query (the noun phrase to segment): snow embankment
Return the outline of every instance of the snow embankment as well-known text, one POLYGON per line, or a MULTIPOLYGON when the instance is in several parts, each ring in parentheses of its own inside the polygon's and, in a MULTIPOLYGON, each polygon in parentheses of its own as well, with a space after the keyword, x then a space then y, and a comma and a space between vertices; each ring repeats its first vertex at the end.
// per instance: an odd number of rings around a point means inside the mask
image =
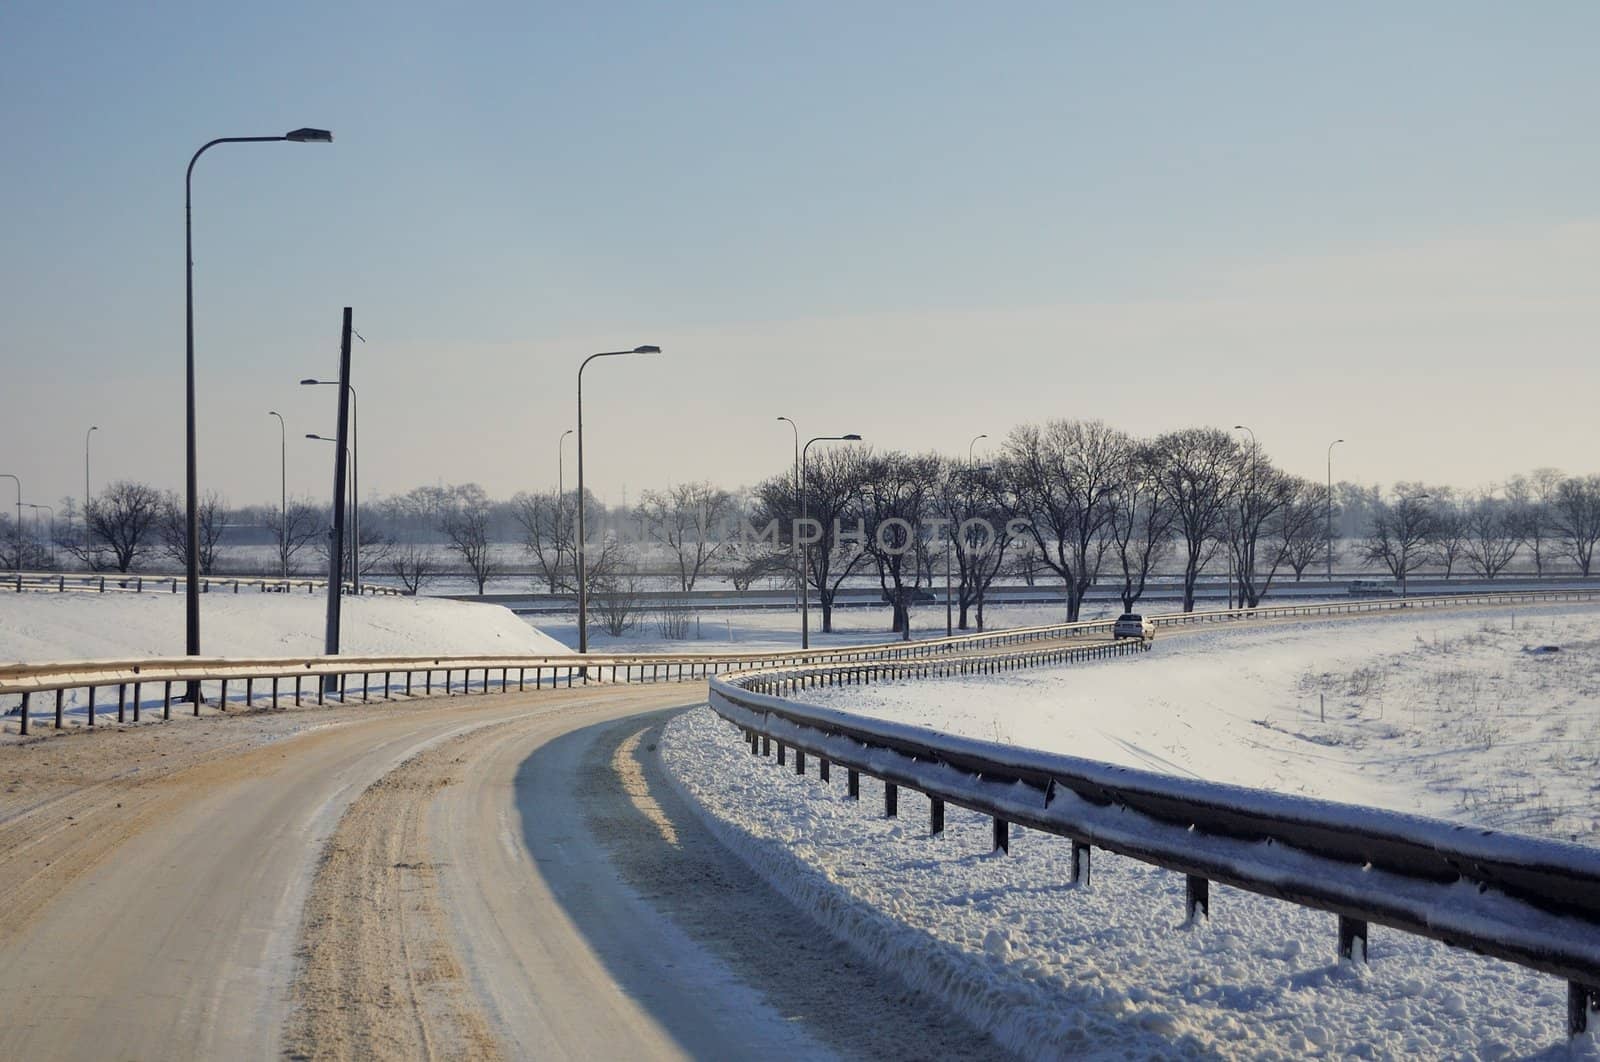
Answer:
MULTIPOLYGON (((902 789, 898 819, 884 818, 882 784, 862 779, 861 799, 753 757, 730 725, 703 708, 673 719, 660 744, 668 771, 727 845, 831 932, 909 983, 935 993, 1001 1043, 1030 1058, 1133 1057, 1600 1058, 1595 1037, 1565 1041, 1565 985, 1555 978, 1373 926, 1367 968, 1336 962, 1334 916, 1213 885, 1211 921, 1183 926, 1183 877, 1097 851, 1088 888, 1069 885, 1070 845, 1066 840, 1014 829, 1011 856, 991 855, 988 819, 950 806, 944 836, 927 836, 928 800, 902 789)), ((1173 773, 1468 820, 1594 843, 1600 697, 1600 611, 1569 608, 1498 610, 1226 629, 1157 640, 1156 651, 1133 659, 996 677, 811 690, 805 700, 956 733, 1173 773)))
MULTIPOLYGON (((185 645, 185 601, 182 594, 145 593, 141 594, 0 594, 0 660, 32 662, 184 655, 185 645)), ((572 651, 500 606, 424 598, 346 598, 341 607, 341 651, 349 655, 483 654, 566 655, 572 651)), ((204 655, 239 657, 322 655, 327 601, 323 595, 246 592, 240 593, 211 592, 200 598, 204 655)))

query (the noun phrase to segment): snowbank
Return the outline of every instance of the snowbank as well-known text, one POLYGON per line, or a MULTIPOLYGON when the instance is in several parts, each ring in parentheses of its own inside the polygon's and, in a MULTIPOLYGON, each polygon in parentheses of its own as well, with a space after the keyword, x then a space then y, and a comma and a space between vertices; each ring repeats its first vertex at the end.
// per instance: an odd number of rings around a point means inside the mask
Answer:
MULTIPOLYGON (((832 933, 913 985, 929 990, 1026 1058, 1145 1057, 1600 1058, 1596 1038, 1565 1042, 1565 985, 1555 978, 1373 926, 1367 968, 1337 963, 1335 917, 1213 884, 1211 921, 1184 926, 1182 876, 1096 851, 1089 887, 1071 887, 1069 842, 1014 828, 1011 856, 990 855, 989 820, 950 806, 942 838, 927 837, 928 800, 902 789, 899 819, 884 819, 882 784, 863 778, 860 802, 848 801, 840 778, 830 787, 751 756, 735 731, 705 708, 675 718, 660 745, 669 772, 724 843, 832 933)), ((1600 704, 1600 610, 1565 606, 1224 628, 1158 639, 1155 652, 1124 660, 998 676, 807 690, 806 701, 967 735, 1182 775, 1423 813, 1596 843, 1600 822, 1592 797, 1600 750, 1594 723, 1600 704), (1553 643, 1560 653, 1522 652, 1553 643)))
MULTIPOLYGON (((183 594, 0 594, 0 661, 42 661, 184 655, 185 605, 183 594)), ((381 655, 486 653, 567 654, 570 650, 500 606, 463 603, 435 598, 347 598, 342 606, 341 648, 344 652, 381 655)), ((201 597, 201 616, 205 655, 235 656, 319 655, 323 649, 326 600, 322 595, 212 592, 201 597)))

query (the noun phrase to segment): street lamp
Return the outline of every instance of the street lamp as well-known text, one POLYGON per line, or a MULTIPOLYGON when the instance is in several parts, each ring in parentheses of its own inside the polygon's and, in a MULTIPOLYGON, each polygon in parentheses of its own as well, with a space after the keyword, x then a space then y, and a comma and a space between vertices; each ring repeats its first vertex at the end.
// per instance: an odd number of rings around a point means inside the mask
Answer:
POLYGON ((980 434, 975 436, 969 445, 969 467, 974 464, 974 454, 973 449, 975 446, 976 442, 988 438, 987 434, 980 434))
POLYGON ((286 581, 288 576, 287 562, 288 558, 287 542, 286 471, 286 429, 283 416, 276 411, 269 411, 269 415, 276 417, 280 424, 280 489, 281 499, 279 535, 280 557, 282 565, 281 576, 286 581))
MULTIPOLYGON (((351 383, 346 386, 351 396, 351 445, 347 449, 350 455, 351 473, 351 575, 354 591, 358 596, 361 592, 361 577, 359 563, 359 426, 357 391, 351 383)), ((307 377, 299 382, 303 386, 338 385, 338 381, 322 380, 307 377)))
POLYGON ((1326 510, 1328 543, 1327 548, 1327 577, 1331 591, 1333 578, 1332 572, 1333 550, 1332 496, 1331 489, 1331 458, 1333 447, 1346 441, 1341 438, 1330 443, 1327 449, 1327 485, 1326 510))
POLYGON ((595 358, 661 353, 661 347, 653 345, 642 345, 630 350, 597 353, 589 356, 581 363, 577 375, 577 508, 578 517, 576 551, 579 613, 578 622, 579 653, 587 653, 587 583, 585 537, 585 512, 583 448, 582 389, 583 371, 595 358))
POLYGON ((90 545, 90 534, 88 514, 88 509, 91 498, 90 483, 90 437, 94 432, 99 430, 97 426, 91 426, 86 430, 84 451, 85 463, 85 491, 83 504, 84 512, 84 526, 83 539, 84 561, 87 565, 90 545))
MULTIPOLYGON (((216 138, 206 143, 195 152, 188 165, 185 178, 186 339, 186 504, 187 512, 186 647, 187 655, 200 655, 200 617, 198 540, 196 399, 194 346, 192 223, 192 173, 201 155, 218 144, 287 141, 303 143, 327 143, 332 141, 331 131, 301 127, 281 136, 216 138)), ((198 707, 201 695, 199 681, 188 683, 187 698, 198 707)))
MULTIPOLYGON (((0 478, 9 478, 13 480, 16 486, 16 544, 15 567, 19 577, 21 572, 22 560, 22 522, 21 518, 22 500, 22 490, 19 477, 14 474, 2 473, 0 478)), ((18 585, 20 589, 20 577, 18 585)))
MULTIPOLYGON (((800 469, 801 520, 802 526, 808 522, 807 492, 805 486, 806 460, 810 445, 819 441, 861 441, 861 435, 854 433, 834 436, 821 436, 812 438, 802 447, 800 469)), ((809 649, 809 590, 807 576, 809 572, 809 542, 802 548, 802 649, 809 649)))
MULTIPOLYGON (((803 585, 805 574, 800 565, 800 548, 792 527, 791 529, 791 551, 797 579, 797 606, 804 608, 799 599, 804 592, 803 585)), ((794 438, 794 460, 793 483, 798 493, 800 478, 800 444, 797 424, 790 417, 780 416, 775 420, 790 423, 794 438)))

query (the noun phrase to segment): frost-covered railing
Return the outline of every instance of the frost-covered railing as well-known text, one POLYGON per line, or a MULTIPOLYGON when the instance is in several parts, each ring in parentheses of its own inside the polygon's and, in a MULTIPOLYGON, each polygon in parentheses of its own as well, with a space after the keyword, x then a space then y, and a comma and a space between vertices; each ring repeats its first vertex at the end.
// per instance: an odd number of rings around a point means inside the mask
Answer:
MULTIPOLYGON (((73 573, 38 571, 0 573, 0 591, 58 593, 176 593, 186 582, 186 576, 112 572, 73 573)), ((328 587, 325 579, 294 577, 201 576, 200 583, 201 592, 240 592, 242 587, 264 592, 317 592, 328 587)), ((360 593, 378 596, 403 596, 403 590, 389 586, 364 584, 360 593)))
MULTIPOLYGON (((897 815, 899 787, 910 788, 929 797, 932 834, 942 833, 947 803, 992 817, 995 849, 1008 851, 1010 823, 1071 839, 1071 881, 1087 881, 1093 846, 1185 874, 1187 918, 1208 917, 1212 880, 1338 915, 1338 952, 1343 959, 1365 962, 1368 924, 1374 922, 1520 964, 1568 980, 1568 1028, 1573 1035, 1584 1032, 1600 989, 1600 850, 1406 815, 1164 775, 952 735, 784 699, 777 693, 853 681, 850 669, 822 667, 754 672, 710 681, 710 706, 742 731, 753 755, 769 755, 775 743, 780 766, 792 751, 796 773, 805 774, 808 754, 817 761, 819 779, 829 782, 832 764, 846 767, 848 796, 858 799, 860 774, 885 782, 885 814, 897 815)), ((908 678, 907 669, 939 665, 887 664, 908 678)))

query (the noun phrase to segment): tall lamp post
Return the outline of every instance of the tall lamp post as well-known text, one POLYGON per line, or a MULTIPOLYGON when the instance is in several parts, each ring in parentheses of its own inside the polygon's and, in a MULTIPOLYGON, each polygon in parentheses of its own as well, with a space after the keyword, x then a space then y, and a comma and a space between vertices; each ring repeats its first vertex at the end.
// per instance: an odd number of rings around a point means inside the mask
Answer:
POLYGON ((973 438, 969 445, 969 468, 974 464, 974 449, 976 442, 988 438, 987 434, 979 434, 973 438))
POLYGON ((661 353, 661 347, 653 345, 642 345, 630 350, 595 353, 589 356, 581 363, 577 375, 577 421, 576 425, 577 443, 577 533, 576 552, 579 614, 578 621, 579 653, 587 653, 587 583, 585 533, 584 441, 582 411, 582 393, 583 371, 590 362, 598 358, 661 353))
MULTIPOLYGON (((359 564, 359 429, 358 398, 356 388, 351 384, 346 386, 351 398, 351 443, 349 450, 351 469, 351 540, 350 544, 351 578, 354 591, 358 596, 361 592, 361 576, 359 564)), ((338 381, 307 378, 300 381, 301 386, 338 385, 338 381)))
POLYGON ((15 537, 16 541, 15 568, 19 577, 18 584, 20 590, 20 574, 22 566, 22 519, 21 514, 22 504, 22 490, 19 477, 14 474, 2 473, 0 478, 11 478, 16 486, 16 520, 15 537))
POLYGON ((1327 484, 1326 507, 1327 531, 1328 540, 1326 561, 1327 565, 1327 577, 1331 591, 1333 578, 1333 542, 1334 544, 1332 512, 1331 473, 1331 458, 1333 447, 1346 441, 1341 438, 1330 443, 1327 449, 1327 484))
MULTIPOLYGON (((190 159, 185 178, 186 342, 186 505, 187 511, 186 646, 187 655, 199 655, 201 649, 198 547, 199 529, 197 498, 197 439, 195 410, 196 400, 194 341, 192 225, 192 176, 195 165, 203 153, 218 144, 270 142, 329 143, 333 138, 331 132, 322 129, 300 128, 279 136, 257 137, 229 137, 213 139, 198 149, 190 159)), ((187 698, 198 707, 201 695, 199 681, 188 683, 187 698)))
POLYGON ((90 535, 88 515, 88 509, 91 498, 90 465, 90 438, 93 433, 99 430, 97 425, 88 428, 85 434, 84 459, 85 469, 85 490, 83 502, 83 517, 84 521, 83 544, 85 564, 87 564, 90 545, 90 535))
MULTIPOLYGON (((802 447, 800 469, 801 520, 802 526, 808 522, 808 499, 805 484, 806 460, 810 446, 819 441, 861 441, 861 436, 856 433, 834 436, 821 436, 812 438, 802 447)), ((809 649, 809 590, 807 577, 809 573, 809 542, 802 549, 802 649, 809 649)))
MULTIPOLYGON (((791 528, 792 559, 797 580, 796 589, 797 607, 803 607, 800 598, 804 591, 805 574, 800 563, 800 550, 795 529, 791 528)), ((780 416, 775 420, 790 423, 794 439, 794 461, 793 472, 795 488, 799 492, 800 474, 800 444, 797 424, 790 417, 780 416)))
POLYGON ((286 429, 283 416, 276 411, 269 411, 269 415, 276 417, 280 425, 280 517, 279 540, 281 567, 281 577, 287 582, 288 573, 286 484, 286 429))

